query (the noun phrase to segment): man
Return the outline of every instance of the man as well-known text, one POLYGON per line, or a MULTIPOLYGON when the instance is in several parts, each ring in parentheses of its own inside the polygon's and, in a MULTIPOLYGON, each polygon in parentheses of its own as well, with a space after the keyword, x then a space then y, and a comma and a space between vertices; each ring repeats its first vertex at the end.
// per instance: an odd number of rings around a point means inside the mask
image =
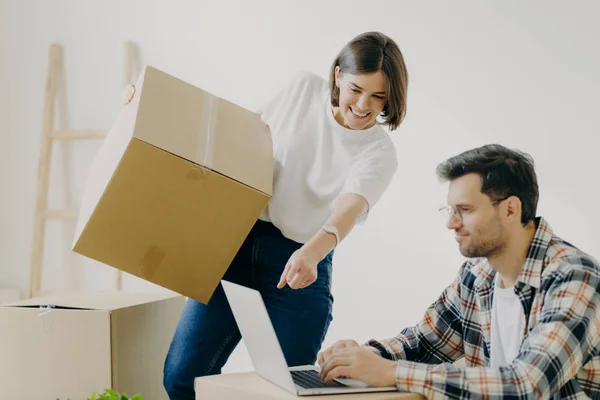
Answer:
POLYGON ((535 218, 538 199, 538 187, 532 159, 529 155, 497 145, 489 145, 462 153, 439 165, 437 171, 442 180, 449 181, 448 206, 442 209, 449 213, 447 227, 455 232, 460 251, 468 259, 462 266, 456 279, 427 310, 422 321, 414 327, 406 328, 396 337, 380 341, 372 340, 362 347, 352 340, 338 342, 318 356, 322 377, 326 381, 342 376, 360 379, 374 386, 396 385, 399 390, 419 393, 429 398, 509 397, 514 398, 600 398, 600 266, 596 260, 553 234, 552 229, 542 217, 535 218), (463 356, 467 367, 456 367, 452 362, 463 356))

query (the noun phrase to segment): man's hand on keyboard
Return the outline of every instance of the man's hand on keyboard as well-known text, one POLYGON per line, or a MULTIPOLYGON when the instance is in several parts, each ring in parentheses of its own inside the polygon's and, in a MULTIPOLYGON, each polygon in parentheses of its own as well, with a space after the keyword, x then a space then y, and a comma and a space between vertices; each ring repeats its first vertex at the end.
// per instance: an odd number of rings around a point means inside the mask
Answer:
POLYGON ((371 386, 381 387, 392 386, 396 386, 396 362, 382 358, 371 351, 362 347, 356 342, 351 340, 337 342, 318 356, 318 361, 321 368, 321 379, 328 382, 336 378, 352 378, 357 379, 371 386))

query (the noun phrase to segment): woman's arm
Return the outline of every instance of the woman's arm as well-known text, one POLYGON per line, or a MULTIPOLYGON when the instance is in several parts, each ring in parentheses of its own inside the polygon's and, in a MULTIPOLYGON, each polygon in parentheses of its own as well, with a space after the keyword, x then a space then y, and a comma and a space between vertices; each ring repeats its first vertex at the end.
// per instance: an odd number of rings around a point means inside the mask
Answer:
MULTIPOLYGON (((317 278, 317 265, 322 260, 337 246, 335 235, 327 232, 323 229, 319 229, 312 238, 291 256, 282 274, 278 285, 278 289, 284 287, 286 283, 293 289, 298 289, 306 287, 315 282, 317 278)), ((335 226, 338 231, 340 242, 349 234, 356 224, 358 218, 367 212, 369 208, 369 204, 363 196, 353 193, 344 193, 336 203, 332 212, 326 224, 335 226)))

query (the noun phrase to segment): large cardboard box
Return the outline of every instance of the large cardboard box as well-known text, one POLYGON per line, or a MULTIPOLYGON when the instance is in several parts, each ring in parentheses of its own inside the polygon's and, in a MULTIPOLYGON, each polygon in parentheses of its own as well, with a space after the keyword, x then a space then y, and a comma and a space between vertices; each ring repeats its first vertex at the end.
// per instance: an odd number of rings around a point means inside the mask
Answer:
POLYGON ((0 399, 37 400, 46 399, 77 400, 90 397, 93 392, 102 393, 107 387, 132 395, 142 392, 144 400, 164 400, 168 398, 162 386, 163 366, 166 355, 185 301, 182 296, 169 294, 112 292, 111 293, 56 295, 20 301, 0 306, 0 399), (51 306, 55 308, 40 308, 51 306))
MULTIPOLYGON (((299 397, 286 391, 262 378, 256 373, 244 373, 217 375, 195 378, 195 392, 197 400, 211 399, 230 400, 289 400, 298 399, 299 397)), ((347 394, 325 395, 314 396, 315 399, 322 400, 424 400, 424 397, 418 394, 402 392, 382 392, 378 393, 347 394)))
POLYGON ((258 115, 151 67, 147 67, 135 86, 136 91, 130 103, 124 107, 91 166, 76 230, 73 251, 202 302, 207 302, 272 194, 273 164, 272 143, 269 128, 258 115))

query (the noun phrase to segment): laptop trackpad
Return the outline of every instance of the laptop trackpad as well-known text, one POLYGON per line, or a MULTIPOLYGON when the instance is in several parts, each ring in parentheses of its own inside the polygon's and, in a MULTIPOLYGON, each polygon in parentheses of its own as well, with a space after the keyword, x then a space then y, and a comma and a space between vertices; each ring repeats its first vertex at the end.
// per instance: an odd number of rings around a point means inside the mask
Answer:
POLYGON ((365 388, 370 387, 370 386, 363 382, 355 379, 343 378, 336 378, 335 380, 347 386, 357 388, 365 388))

